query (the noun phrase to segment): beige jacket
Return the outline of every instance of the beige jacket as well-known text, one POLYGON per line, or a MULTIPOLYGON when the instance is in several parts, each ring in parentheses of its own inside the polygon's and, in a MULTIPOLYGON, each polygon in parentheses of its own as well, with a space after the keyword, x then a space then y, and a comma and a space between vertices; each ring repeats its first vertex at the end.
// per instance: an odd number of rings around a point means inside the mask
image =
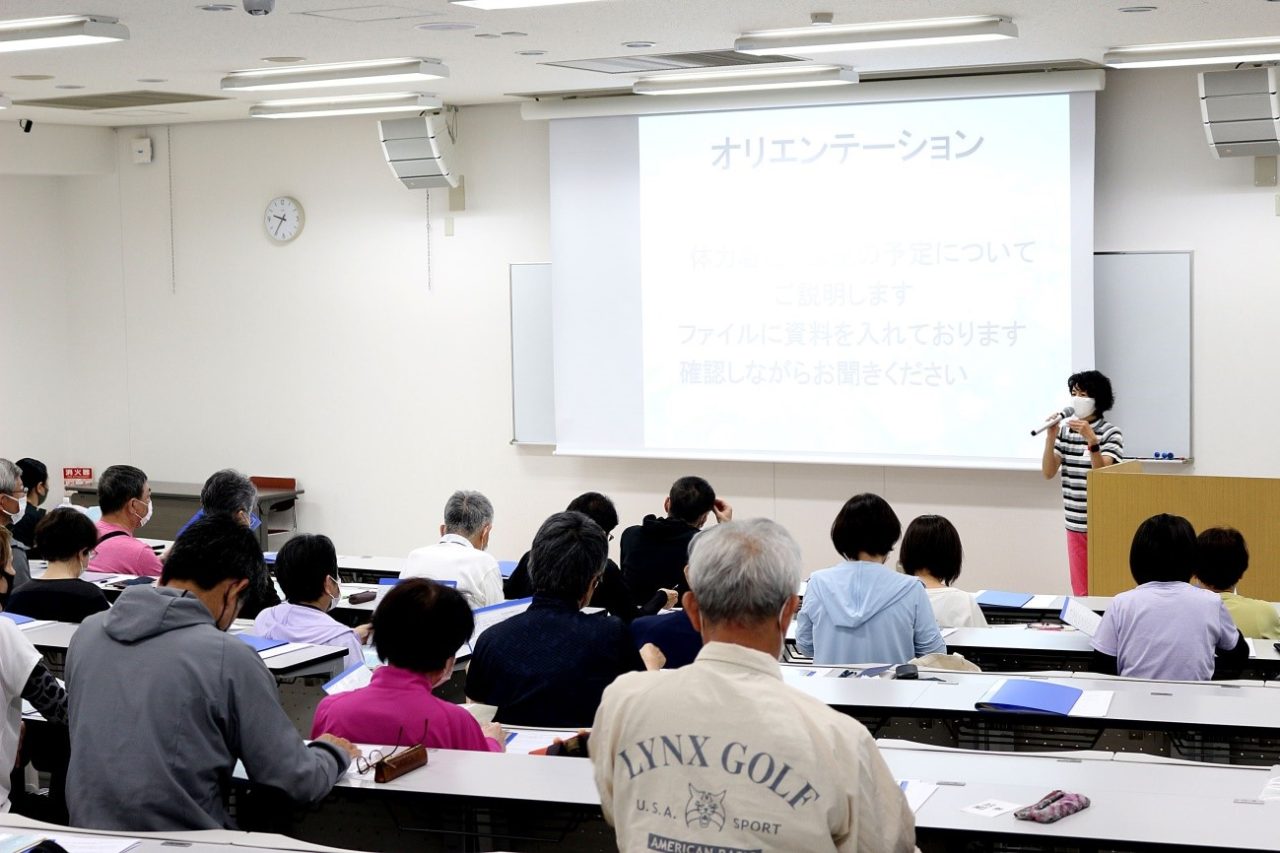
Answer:
POLYGON ((713 849, 730 852, 763 850, 901 852, 914 850, 914 818, 869 732, 857 721, 782 683, 778 662, 763 653, 732 644, 709 643, 691 665, 675 670, 623 675, 606 690, 594 722, 590 750, 605 818, 616 827, 620 850, 671 850, 713 849))

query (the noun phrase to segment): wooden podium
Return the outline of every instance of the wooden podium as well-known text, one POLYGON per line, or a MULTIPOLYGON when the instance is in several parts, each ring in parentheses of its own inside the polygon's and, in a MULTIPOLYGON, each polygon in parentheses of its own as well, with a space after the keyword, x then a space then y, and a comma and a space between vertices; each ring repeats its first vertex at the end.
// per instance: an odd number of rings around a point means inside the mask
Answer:
POLYGON ((1207 476, 1169 473, 1159 474, 1147 473, 1140 461, 1128 461, 1089 472, 1088 529, 1089 592, 1093 595, 1112 595, 1135 587, 1127 560, 1134 533, 1146 518, 1162 513, 1185 516, 1198 531, 1215 526, 1232 526, 1244 535, 1250 554, 1250 567, 1237 588, 1241 595, 1272 601, 1280 601, 1280 485, 1280 479, 1207 476))

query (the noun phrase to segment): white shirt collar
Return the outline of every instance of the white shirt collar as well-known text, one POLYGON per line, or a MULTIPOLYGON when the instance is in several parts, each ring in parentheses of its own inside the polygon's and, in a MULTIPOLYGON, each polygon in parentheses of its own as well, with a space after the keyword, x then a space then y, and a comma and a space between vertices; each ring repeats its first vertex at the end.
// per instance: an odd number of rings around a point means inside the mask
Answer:
POLYGON ((451 533, 446 533, 440 539, 439 544, 446 544, 464 545, 469 548, 474 548, 471 542, 466 538, 460 535, 451 533))
POLYGON ((704 645, 696 658, 697 662, 704 661, 725 664, 748 669, 781 680, 782 676, 779 661, 762 652, 733 643, 711 642, 704 645))

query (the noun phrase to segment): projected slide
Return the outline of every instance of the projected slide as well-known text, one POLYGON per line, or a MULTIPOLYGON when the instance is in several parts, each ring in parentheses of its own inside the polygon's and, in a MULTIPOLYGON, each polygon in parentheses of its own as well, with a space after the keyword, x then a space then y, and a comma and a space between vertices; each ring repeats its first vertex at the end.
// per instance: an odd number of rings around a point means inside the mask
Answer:
POLYGON ((1040 444, 1027 442, 1027 401, 1062 398, 1071 364, 1071 133, 1068 95, 1034 96, 651 116, 639 118, 640 295, 643 351, 643 445, 646 450, 751 457, 788 456, 1026 460, 1038 456, 1040 444))

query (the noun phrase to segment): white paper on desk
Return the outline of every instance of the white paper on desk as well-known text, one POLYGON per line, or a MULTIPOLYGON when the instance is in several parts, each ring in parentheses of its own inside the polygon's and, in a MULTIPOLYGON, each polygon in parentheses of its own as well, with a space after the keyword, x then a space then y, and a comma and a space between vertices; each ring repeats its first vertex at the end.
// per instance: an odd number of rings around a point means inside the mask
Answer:
POLYGON ((300 651, 309 648, 312 644, 302 643, 288 643, 261 651, 258 655, 264 660, 276 657, 287 653, 300 651))
POLYGON ((902 791, 912 812, 916 813, 919 809, 939 787, 936 783, 924 782, 917 780, 900 780, 899 784, 902 791))
POLYGON ((988 799, 961 810, 967 813, 989 818, 996 817, 1019 809, 1023 805, 992 799, 988 799))
POLYGON ((469 713, 482 725, 492 722, 498 708, 498 706, 471 702, 462 704, 461 707, 469 713))
POLYGON ((1084 690, 1073 706, 1068 715, 1079 717, 1105 717, 1114 696, 1114 691, 1104 690, 1084 690))
POLYGON ((69 853, 122 853, 135 847, 141 843, 140 839, 112 837, 101 837, 54 834, 46 837, 56 842, 69 853))
POLYGON ((1023 607, 1023 609, 1040 609, 1042 610, 1051 608, 1054 601, 1058 596, 1047 594, 1039 594, 1032 597, 1023 607))
POLYGON ((1062 621, 1090 637, 1094 636, 1102 622, 1102 617, 1075 598, 1067 597, 1060 615, 1062 621))
POLYGON ((958 629, 955 627, 949 627, 940 629, 941 636, 944 638, 948 637, 955 633, 958 629))
POLYGON ((1257 657, 1257 649, 1254 638, 1245 638, 1247 645, 1248 643, 1249 653, 1250 657, 1257 657))
POLYGON ((552 731, 546 730, 517 731, 513 730, 507 733, 506 748, 507 753, 522 754, 528 754, 535 750, 550 746, 557 739, 566 740, 577 735, 577 730, 552 731))
POLYGON ((34 620, 18 625, 19 631, 28 631, 40 627, 52 624, 52 620, 34 620))

